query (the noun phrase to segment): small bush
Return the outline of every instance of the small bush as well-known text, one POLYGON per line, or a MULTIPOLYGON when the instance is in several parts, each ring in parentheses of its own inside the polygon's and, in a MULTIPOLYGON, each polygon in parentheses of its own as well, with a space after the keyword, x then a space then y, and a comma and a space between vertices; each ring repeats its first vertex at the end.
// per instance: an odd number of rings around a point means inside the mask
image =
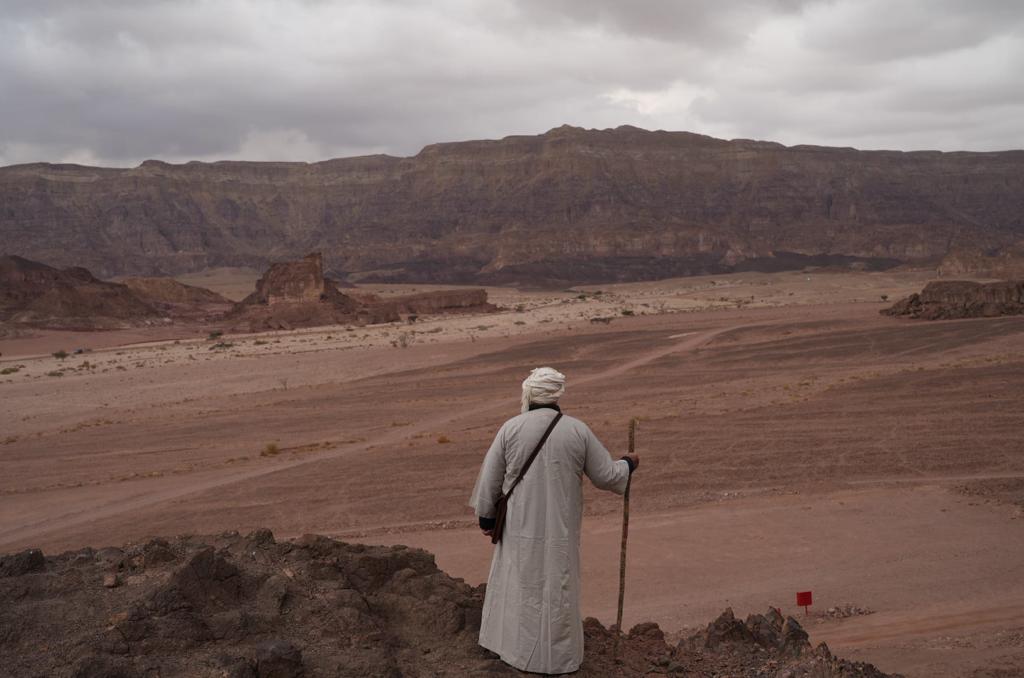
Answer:
POLYGON ((64 372, 59 370, 57 371, 52 371, 47 373, 47 376, 56 377, 60 377, 64 376, 64 372))
POLYGON ((59 360, 63 361, 68 357, 68 353, 64 350, 60 350, 51 354, 59 360))
POLYGON ((7 375, 17 373, 21 368, 16 366, 14 367, 9 367, 0 369, 0 375, 7 375))
POLYGON ((437 443, 440 444, 448 444, 452 442, 448 437, 444 435, 440 435, 437 439, 437 443))
POLYGON ((634 311, 631 309, 622 309, 621 311, 621 315, 626 316, 631 316, 635 315, 634 311))
POLYGON ((209 350, 220 350, 232 348, 235 344, 228 342, 219 342, 209 347, 209 350))
POLYGON ((888 296, 887 294, 882 294, 880 297, 883 302, 887 301, 889 297, 888 296))
POLYGON ((223 331, 217 330, 209 333, 208 338, 208 340, 214 340, 219 338, 223 335, 223 331))
POLYGON ((260 454, 261 457, 269 457, 278 455, 280 452, 280 447, 274 442, 266 444, 260 454))

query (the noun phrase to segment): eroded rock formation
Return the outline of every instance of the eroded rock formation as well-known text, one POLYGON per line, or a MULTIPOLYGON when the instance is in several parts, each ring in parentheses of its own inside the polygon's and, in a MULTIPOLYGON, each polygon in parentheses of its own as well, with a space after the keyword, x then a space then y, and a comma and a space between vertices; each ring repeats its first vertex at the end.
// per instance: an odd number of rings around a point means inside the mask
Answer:
MULTIPOLYGON (((477 645, 484 589, 453 579, 437 568, 432 554, 416 549, 349 544, 314 535, 279 543, 267 529, 242 536, 234 532, 211 537, 158 538, 120 548, 83 549, 47 558, 37 551, 0 557, 0 665, 9 676, 141 677, 151 675, 205 677, 355 677, 520 675, 477 645)), ((585 621, 586 655, 580 677, 669 675, 710 676, 814 676, 820 678, 885 678, 874 666, 836 659, 823 644, 814 649, 795 618, 784 619, 774 610, 739 623, 729 610, 702 632, 671 647, 656 623, 639 624, 621 639, 616 658, 616 634, 591 618, 585 621)))
POLYGON ((781 269, 817 265, 884 267, 903 262, 935 264, 950 251, 967 246, 989 250, 1024 241, 1024 152, 964 153, 865 151, 742 140, 726 141, 684 132, 650 132, 626 126, 606 131, 561 127, 541 135, 430 145, 414 157, 366 156, 311 164, 234 162, 171 164, 149 160, 133 170, 42 164, 0 167, 0 236, 8 250, 56 265, 86 265, 99 275, 170 274, 218 266, 266 266, 273 260, 320 250, 336 267, 327 274, 354 280, 518 284, 629 280, 751 269, 781 269))
POLYGON ((486 289, 445 290, 385 298, 362 292, 342 293, 337 282, 324 276, 322 253, 312 253, 298 261, 275 263, 257 282, 255 292, 234 307, 228 318, 238 330, 287 329, 349 323, 370 324, 397 321, 404 317, 444 313, 488 312, 496 308, 487 301, 486 289))
POLYGON ((937 281, 928 283, 921 293, 914 293, 881 312, 887 315, 935 320, 1024 314, 1024 280, 981 283, 967 281, 937 281))

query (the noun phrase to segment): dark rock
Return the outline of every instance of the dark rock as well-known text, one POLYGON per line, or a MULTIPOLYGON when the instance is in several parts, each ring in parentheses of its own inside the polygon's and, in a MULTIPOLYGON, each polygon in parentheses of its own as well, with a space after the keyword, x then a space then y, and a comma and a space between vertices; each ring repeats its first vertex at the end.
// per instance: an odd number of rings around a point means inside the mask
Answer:
POLYGON ((281 613, 285 600, 288 594, 288 579, 278 575, 273 575, 263 582, 258 591, 257 596, 257 603, 259 611, 267 617, 276 617, 281 613))
POLYGON ((122 549, 114 547, 99 548, 95 553, 95 560, 107 569, 121 569, 125 564, 125 553, 122 549))
POLYGON ((786 618, 781 631, 780 638, 779 647, 782 653, 791 656, 799 656, 811 647, 808 634, 794 617, 790 616, 786 618))
POLYGON ((275 543, 273 532, 269 529, 265 528, 259 528, 247 534, 246 540, 256 545, 270 545, 275 543))
POLYGON ((287 641, 276 639, 262 643, 257 649, 255 654, 256 664, 256 673, 259 678, 301 678, 304 674, 304 669, 301 652, 297 647, 287 641))
POLYGON ((779 645, 780 639, 781 626, 776 626, 776 620, 762 615, 749 615, 745 624, 750 631, 754 641, 763 647, 768 648, 774 648, 779 645))
POLYGON ((650 640, 664 641, 665 637, 664 633, 658 624, 653 622, 646 622, 635 625, 628 633, 627 637, 631 639, 637 639, 642 638, 650 640))
POLYGON ((9 577, 18 576, 34 572, 42 571, 45 567, 45 558, 41 550, 35 549, 30 549, 18 553, 0 557, 0 577, 9 577))
POLYGON ((724 643, 745 643, 752 642, 754 638, 751 632, 743 623, 736 619, 731 608, 727 608, 720 616, 707 627, 705 646, 713 649, 724 643))
POLYGON ((73 678, 135 678, 141 675, 128 660, 104 656, 87 657, 77 663, 71 674, 73 678))
POLYGON ((777 632, 781 632, 784 621, 784 618, 779 609, 774 607, 770 607, 764 616, 764 617, 777 632))

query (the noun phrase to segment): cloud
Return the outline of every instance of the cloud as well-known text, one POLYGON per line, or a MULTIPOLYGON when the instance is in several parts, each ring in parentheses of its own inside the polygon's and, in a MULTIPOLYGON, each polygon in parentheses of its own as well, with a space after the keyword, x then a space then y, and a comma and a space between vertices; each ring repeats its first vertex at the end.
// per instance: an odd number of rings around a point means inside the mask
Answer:
POLYGON ((174 161, 227 158, 309 160, 363 153, 413 154, 430 142, 538 133, 564 123, 596 128, 630 124, 646 128, 683 129, 720 136, 878 148, 998 149, 1024 146, 1024 103, 1017 73, 1024 72, 1024 4, 1003 1, 905 0, 791 0, 691 2, 668 0, 359 0, 8 0, 0 17, 0 164, 36 161, 83 161, 125 166, 153 157, 174 161))

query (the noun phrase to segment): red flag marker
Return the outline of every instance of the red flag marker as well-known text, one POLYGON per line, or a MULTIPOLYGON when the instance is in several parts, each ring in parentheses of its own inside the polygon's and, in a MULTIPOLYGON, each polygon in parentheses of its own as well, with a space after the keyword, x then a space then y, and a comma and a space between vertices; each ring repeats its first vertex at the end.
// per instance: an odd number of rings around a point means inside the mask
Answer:
POLYGON ((813 604, 812 595, 812 591, 804 591, 802 592, 797 592, 796 597, 796 602, 797 606, 803 606, 805 609, 805 615, 809 614, 808 607, 813 604))

